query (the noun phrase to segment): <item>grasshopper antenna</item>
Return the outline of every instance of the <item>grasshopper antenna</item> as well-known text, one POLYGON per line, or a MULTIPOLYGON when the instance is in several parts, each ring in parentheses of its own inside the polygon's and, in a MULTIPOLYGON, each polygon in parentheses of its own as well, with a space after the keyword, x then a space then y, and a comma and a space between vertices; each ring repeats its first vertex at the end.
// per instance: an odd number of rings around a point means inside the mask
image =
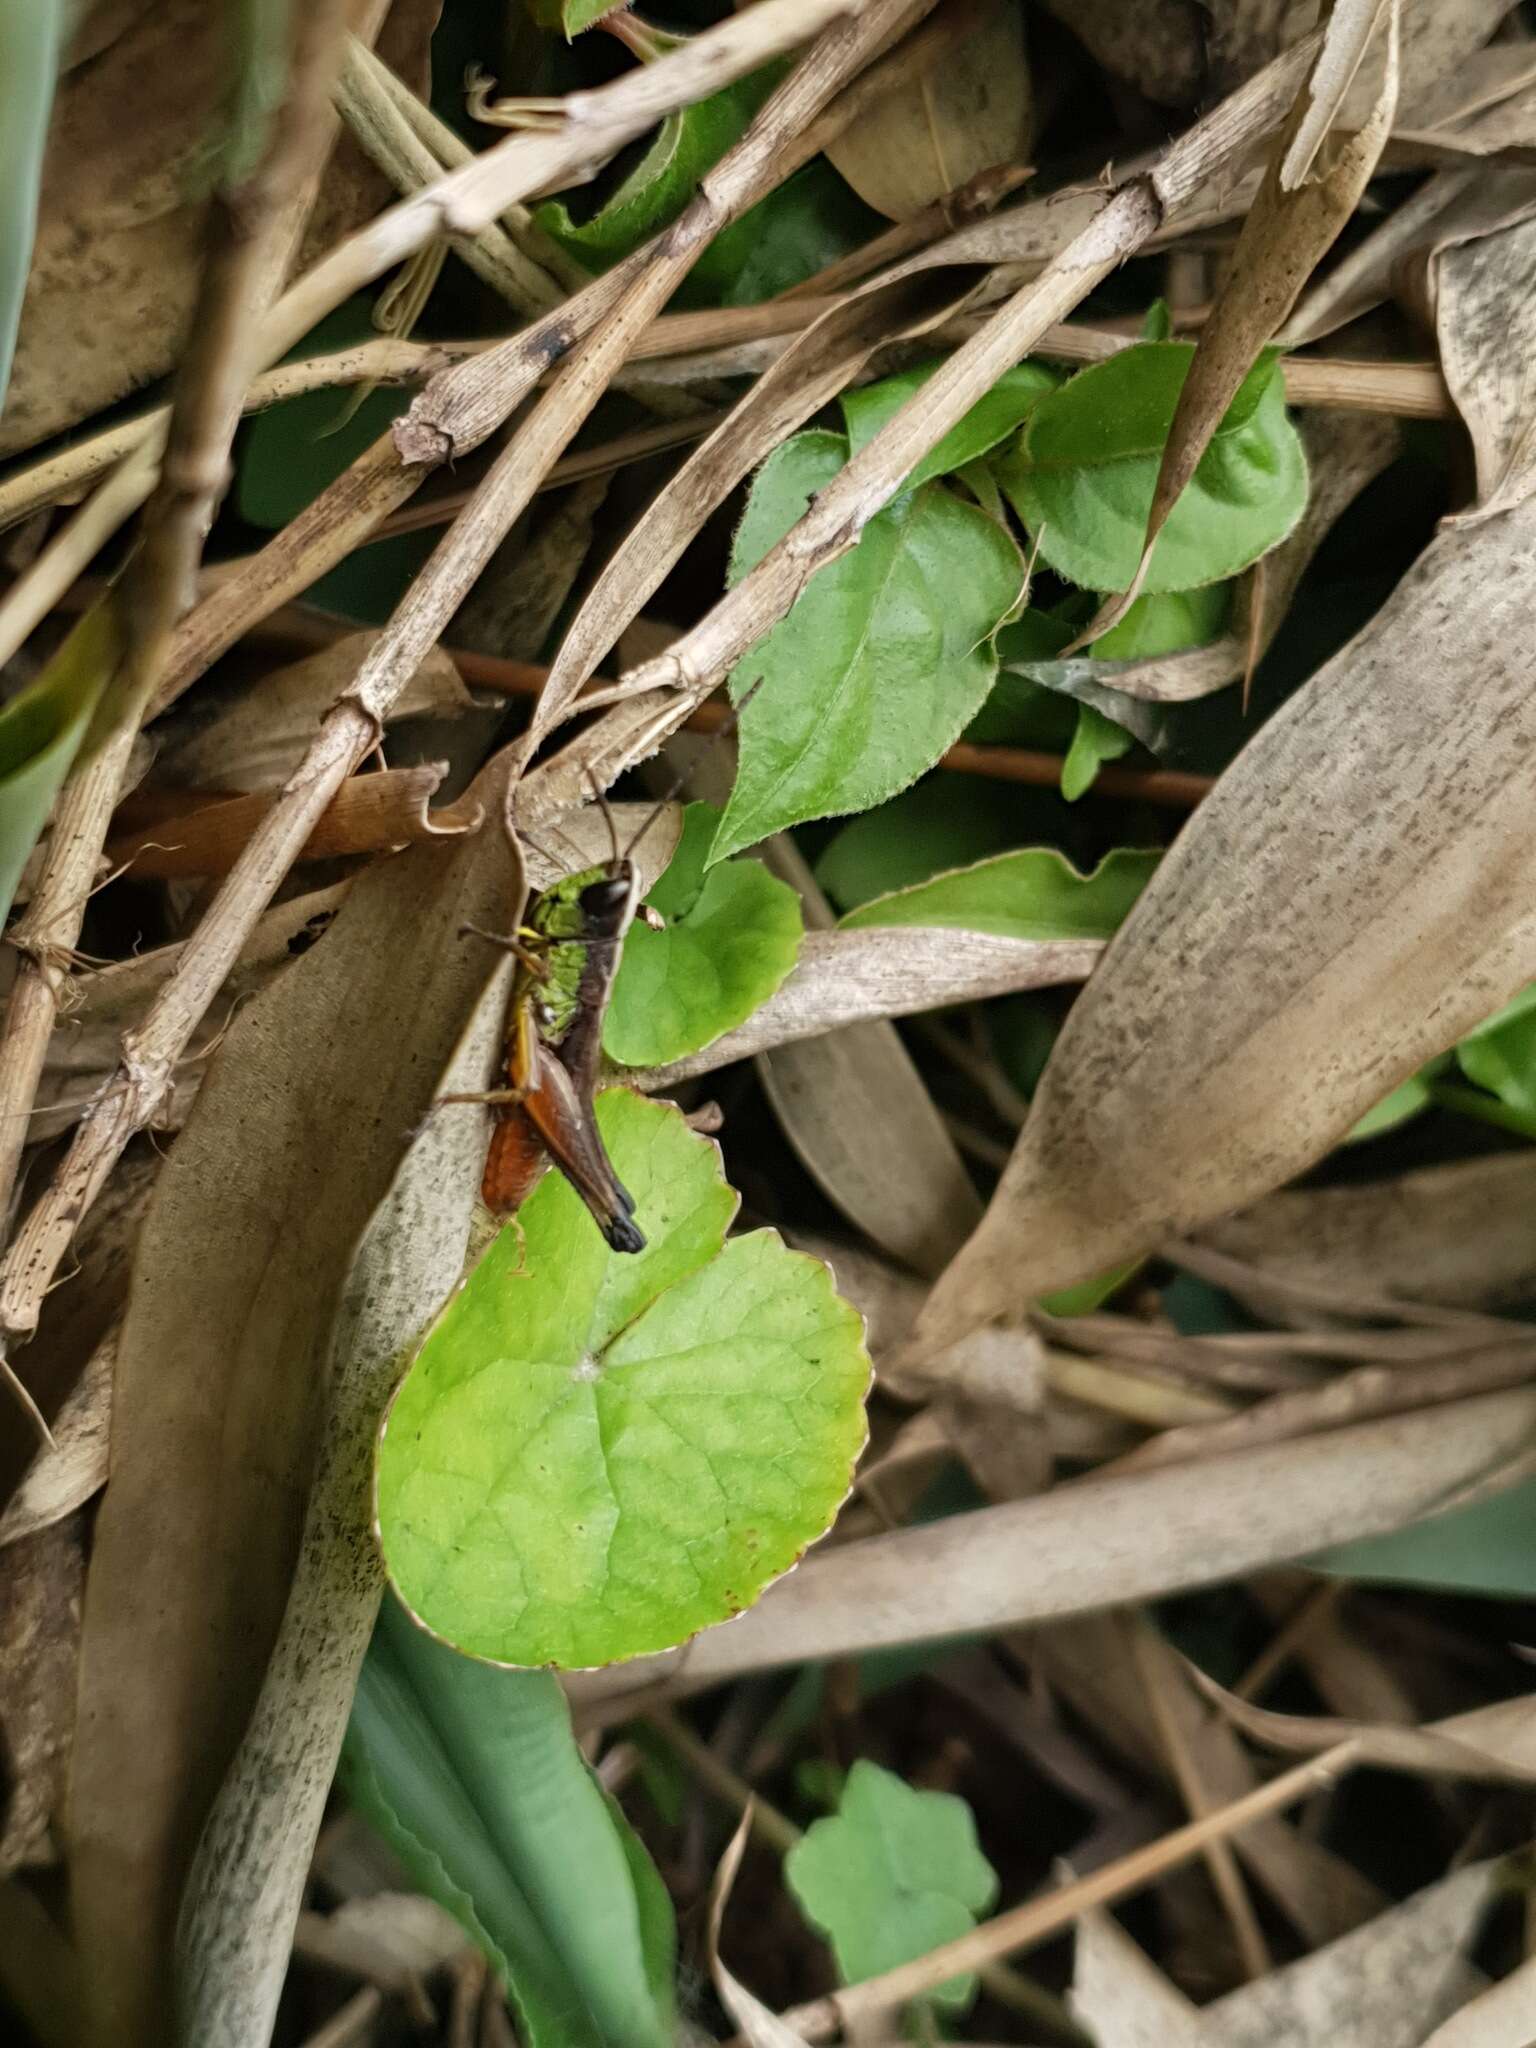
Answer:
MULTIPOLYGON (((650 830, 662 812, 680 793, 687 778, 687 770, 678 773, 643 821, 624 850, 624 858, 628 859, 650 830)), ((764 678, 760 675, 747 689, 713 736, 715 743, 727 739, 736 729, 749 703, 762 685, 764 678)))
POLYGON ((594 771, 588 766, 586 773, 592 796, 602 812, 609 833, 612 863, 616 869, 624 857, 620 848, 614 814, 605 791, 599 783, 594 771))

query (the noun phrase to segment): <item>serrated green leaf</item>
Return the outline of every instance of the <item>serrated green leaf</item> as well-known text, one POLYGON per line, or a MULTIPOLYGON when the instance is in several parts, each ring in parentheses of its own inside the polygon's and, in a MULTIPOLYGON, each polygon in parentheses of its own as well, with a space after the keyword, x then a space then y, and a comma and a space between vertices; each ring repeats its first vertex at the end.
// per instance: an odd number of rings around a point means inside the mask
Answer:
POLYGON ((30 265, 46 141, 60 53, 70 17, 65 0, 12 0, 0 9, 0 407, 5 398, 30 265))
MULTIPOLYGON (((849 1773, 836 1815, 816 1820, 785 1858, 784 1877, 804 1913, 830 1939, 843 1981, 850 1984, 878 1975, 968 1932, 997 1899, 998 1877, 979 1847, 970 1806, 954 1794, 917 1790, 867 1759, 858 1759, 849 1773)), ((932 2003, 952 2012, 963 2010, 975 1993, 974 1975, 951 1979, 931 1993, 932 2003)))
MULTIPOLYGON (((1083 370, 1036 405, 1016 445, 995 464, 997 476, 1048 566, 1086 589, 1110 591, 1128 588, 1139 564, 1162 451, 1193 353, 1192 343, 1141 343, 1083 370)), ((1142 591, 1151 594, 1185 590, 1234 576, 1286 537, 1305 505, 1307 465, 1299 438, 1286 415, 1278 366, 1268 359, 1246 380, 1154 545, 1142 591)))
POLYGON ((603 1030, 604 1049, 613 1059, 630 1066, 659 1065, 701 1048, 742 1022, 779 987, 793 967, 804 929, 798 894, 754 860, 737 860, 705 869, 720 814, 712 805, 698 803, 687 806, 681 839, 669 865, 647 899, 667 922, 660 932, 637 920, 627 935, 603 1030))
POLYGON ((565 199, 553 199, 537 209, 536 220, 546 233, 594 271, 606 270, 672 222, 692 199, 704 174, 737 142, 782 75, 786 65, 778 61, 665 118, 641 156, 594 215, 583 221, 574 219, 565 199))
POLYGON ((0 709, 0 919, 9 911, 27 861, 46 824, 55 799, 87 733, 103 690, 118 665, 123 644, 116 610, 109 598, 97 604, 81 618, 33 681, 0 709))
POLYGON ((563 1693, 547 1673, 500 1673, 456 1655, 412 1626, 394 1603, 387 1601, 362 1671, 342 1757, 341 1779, 349 1797, 400 1855, 416 1885, 457 1917, 505 1976, 534 2048, 665 2048, 673 2037, 671 1929, 657 1924, 658 1879, 643 1849, 589 1772, 576 1746, 563 1693))
POLYGON ((1075 801, 1091 787, 1102 763, 1122 757, 1134 743, 1134 735, 1090 704, 1082 703, 1078 706, 1077 720, 1073 738, 1063 763, 1060 782, 1062 795, 1069 801, 1075 801))
MULTIPOLYGON (((901 496, 870 520, 855 548, 814 575, 786 617, 746 656, 731 681, 737 697, 761 677, 761 685, 741 716, 738 776, 710 857, 717 861, 779 830, 811 818, 863 810, 896 794, 934 764, 981 706, 997 674, 992 635, 1021 595, 1023 565, 1013 541, 978 508, 931 484, 901 496)), ((739 580, 799 520, 810 498, 839 472, 848 452, 844 437, 817 431, 785 441, 757 474, 732 552, 731 580, 739 580)))
MULTIPOLYGON (((1038 401, 1060 382, 1046 367, 1026 361, 1008 370, 918 464, 907 480, 907 489, 949 473, 987 453, 1024 423, 1038 401)), ((876 382, 844 392, 842 405, 851 453, 857 453, 940 367, 946 358, 937 356, 876 382)))
POLYGON ((1019 791, 991 782, 940 771, 884 804, 853 819, 836 833, 815 864, 816 880, 839 909, 850 912, 871 900, 1003 850, 1020 837, 1019 791))
POLYGON ((1508 1005, 1457 1044, 1456 1059, 1467 1079, 1491 1093, 1513 1110, 1527 1116, 1536 1116, 1536 983, 1522 990, 1508 1005))
POLYGON ((649 1242, 639 1255, 613 1255, 567 1182, 548 1175, 472 1273, 427 1337, 388 1414, 377 1459, 378 1524, 390 1577, 406 1605, 433 1631, 473 1655, 517 1666, 589 1667, 670 1647, 744 1608, 826 1530, 846 1492, 864 1435, 863 1401, 870 1370, 856 1313, 835 1295, 827 1268, 760 1231, 721 1245, 737 1199, 722 1179, 717 1149, 691 1132, 677 1109, 614 1088, 598 1098, 597 1121, 618 1174, 634 1196, 649 1242))
POLYGON ((1089 875, 1082 875, 1054 848, 1029 848, 1008 852, 869 902, 841 920, 841 928, 900 925, 964 929, 1035 941, 1110 938, 1157 867, 1159 852, 1121 849, 1108 854, 1089 875))
POLYGON ((1416 1523, 1405 1529, 1333 1548, 1306 1560, 1312 1568, 1340 1577, 1378 1583, 1396 1583, 1525 1600, 1536 1594, 1536 1482, 1528 1481, 1492 1498, 1416 1523))
POLYGON ((758 304, 789 290, 869 240, 886 225, 823 158, 815 158, 711 240, 671 302, 680 307, 758 304))

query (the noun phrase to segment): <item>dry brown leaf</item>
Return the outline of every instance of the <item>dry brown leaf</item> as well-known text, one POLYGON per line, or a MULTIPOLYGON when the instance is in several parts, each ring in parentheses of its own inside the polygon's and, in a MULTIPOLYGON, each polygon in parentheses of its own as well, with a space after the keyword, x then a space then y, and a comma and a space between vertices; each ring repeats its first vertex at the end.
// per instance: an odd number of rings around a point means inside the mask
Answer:
POLYGON ((1293 308, 1306 282, 1354 212, 1390 131, 1399 89, 1398 32, 1399 0, 1336 0, 1318 59, 1270 153, 1265 175, 1245 218, 1209 317, 1203 326, 1165 443, 1149 515, 1141 563, 1128 591, 1104 606, 1083 638, 1095 637, 1122 617, 1139 589, 1157 536, 1196 470, 1237 391, 1293 308), (1378 85, 1364 125, 1349 133, 1331 131, 1340 103, 1379 24, 1384 51, 1378 85))
POLYGON ((1206 8, 1196 0, 1142 0, 1142 4, 1127 7, 1122 0, 1046 0, 1051 12, 1064 22, 1101 66, 1161 106, 1192 108, 1204 93, 1206 78, 1205 42, 1209 27, 1206 8))
POLYGON ((1463 1867, 1327 1947, 1207 2006, 1201 2013, 1201 2048, 1360 2048, 1420 2048, 1426 2030, 1461 2005, 1483 1980, 1469 1960, 1470 1949, 1499 1883, 1500 1865, 1487 1861, 1463 1867))
MULTIPOLYGON (((1231 1693, 1193 1666, 1190 1676, 1239 1730, 1266 1746, 1289 1754, 1316 1755, 1345 1740, 1357 1744, 1360 1764, 1383 1769, 1453 1778, 1483 1779, 1525 1786, 1536 1784, 1536 1770, 1529 1762, 1502 1758, 1432 1727, 1407 1727, 1391 1723, 1365 1723, 1337 1717, 1287 1714, 1263 1709, 1231 1693)), ((1536 1713, 1536 1701, 1526 1700, 1527 1710, 1536 1713)))
POLYGON ((1511 1974, 1449 2016, 1423 2044, 1421 2048, 1528 2048, 1536 2038, 1536 1957, 1528 1957, 1511 1974))
POLYGON ((117 1336, 115 1329, 95 1348, 79 1380, 52 1421, 53 1444, 40 1446, 21 1484, 0 1515, 0 1549, 49 1528, 80 1507, 105 1484, 109 1464, 112 1386, 117 1336))
POLYGON ((671 1691, 695 1690, 747 1671, 898 1644, 995 1631, 1230 1578, 1363 1534, 1405 1525, 1434 1511, 1449 1495, 1485 1477, 1536 1424, 1536 1394, 1522 1389, 1168 1471, 1060 1485, 1045 1495, 842 1546, 814 1557, 729 1626, 706 1631, 680 1653, 570 1680, 571 1696, 586 1709, 664 1679, 671 1691))
MULTIPOLYGON (((163 744, 154 761, 157 786, 244 792, 276 789, 301 760, 321 718, 352 679, 379 636, 375 629, 348 635, 297 662, 258 677, 211 713, 201 694, 194 712, 181 715, 191 729, 163 744)), ((474 702, 451 659, 439 647, 431 650, 390 710, 390 729, 407 720, 451 718, 472 710, 474 702)))
MULTIPOLYGON (((422 841, 476 832, 485 819, 481 806, 467 799, 432 809, 429 802, 443 781, 445 763, 352 776, 342 784, 295 859, 300 863, 388 851, 422 841)), ((112 867, 130 870, 136 879, 179 879, 227 874, 275 802, 270 792, 262 791, 212 802, 111 839, 105 852, 112 867)))
POLYGON ((918 1342, 937 1353, 992 1317, 1018 1317, 1032 1300, 1256 1198, 1313 1162, 1396 1084, 1499 1007, 1536 971, 1536 867, 1524 760, 1536 742, 1536 713, 1523 665, 1528 581, 1536 565, 1536 508, 1527 503, 1496 522, 1437 536, 1379 613, 1250 743, 1177 839, 1070 1014, 1036 1093, 1029 1122, 981 1227, 939 1283, 919 1325, 918 1342), (1219 1007, 1189 999, 1200 988, 1221 988, 1219 1007))
POLYGON ((1536 1286, 1536 1250, 1528 1220, 1536 1199, 1536 1153, 1524 1151, 1426 1168, 1386 1181, 1278 1193, 1205 1229, 1201 1241, 1246 1262, 1328 1285, 1342 1293, 1361 1290, 1453 1306, 1491 1309, 1529 1299, 1536 1286))
POLYGON ((808 931, 788 980, 742 1026, 695 1053, 632 1077, 648 1091, 664 1090, 739 1059, 865 1021, 899 1016, 1017 991, 1085 980, 1104 949, 1101 941, 1023 941, 983 933, 895 926, 842 932, 808 931))
MULTIPOLYGON (((1402 0, 1402 91, 1407 105, 1432 84, 1454 73, 1470 54, 1485 45, 1513 5, 1513 0, 1402 0)), ((1213 90, 1227 92, 1314 26, 1318 15, 1316 0, 1205 0, 1211 17, 1209 45, 1213 90)), ((1364 97, 1358 86, 1344 101, 1341 118, 1346 125, 1361 120, 1364 97)))
POLYGON ((421 847, 360 877, 327 938, 239 1014, 161 1178, 141 1245, 119 1355, 111 1482, 99 1517, 87 1595, 71 1810, 74 1920, 90 1967, 95 2036, 127 2047, 165 2040, 170 1936, 182 1878, 209 1801, 248 1715, 288 1592, 308 1484, 322 1368, 349 1261, 495 962, 457 935, 466 919, 498 927, 515 912, 509 856, 499 832, 421 847))
POLYGON ((1449 523, 1467 525, 1510 509, 1536 489, 1536 220, 1529 218, 1478 239, 1461 241, 1442 249, 1434 266, 1435 323, 1443 373, 1472 441, 1476 466, 1476 503, 1458 514, 1449 523))
POLYGON ((413 1979, 431 1975, 464 1953, 469 1943, 463 1927, 439 1905, 417 1893, 387 1891, 349 1900, 330 1913, 306 1912, 300 1916, 294 1944, 294 1954, 398 1992, 409 1989, 413 1979))
POLYGON ((55 1825, 63 1797, 75 1705, 74 1692, 85 1562, 83 1524, 78 1517, 44 1528, 8 1548, 0 1578, 0 1771, 3 1775, 0 1873, 8 1876, 20 1867, 52 1863, 56 1858, 55 1825))
POLYGON ((1071 2006, 1075 2015, 1089 2031, 1099 2048, 1204 2048, 1200 2011, 1164 1974, 1108 1913, 1096 1911, 1081 1916, 1076 1928, 1071 2006))
POLYGON ((903 221, 995 165, 1027 162, 1034 132, 1033 100, 1022 10, 1010 0, 945 0, 950 10, 963 9, 977 17, 958 48, 938 60, 922 79, 889 94, 827 147, 826 156, 865 202, 893 221, 903 221))

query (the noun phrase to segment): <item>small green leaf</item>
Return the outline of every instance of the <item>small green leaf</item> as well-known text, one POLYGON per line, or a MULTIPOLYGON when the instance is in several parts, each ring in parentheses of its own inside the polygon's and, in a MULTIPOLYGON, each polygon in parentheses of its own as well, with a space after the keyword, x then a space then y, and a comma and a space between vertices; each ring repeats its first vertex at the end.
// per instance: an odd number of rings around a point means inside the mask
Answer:
POLYGON ((797 171, 709 243, 674 296, 676 307, 735 306, 760 303, 786 292, 872 238, 885 224, 821 156, 797 171))
MULTIPOLYGON (((982 456, 1022 425, 1040 398, 1057 387, 1058 377, 1042 366, 1026 361, 1007 371, 919 463, 907 480, 907 489, 949 473, 982 456)), ((843 393, 842 405, 851 453, 857 453, 946 360, 938 356, 881 380, 843 393)))
MULTIPOLYGON (((830 1939, 843 1982, 850 1984, 878 1975, 968 1932, 998 1897, 998 1876, 979 1848, 971 1808, 955 1794, 917 1790, 867 1759, 858 1759, 849 1773, 836 1815, 815 1821, 785 1858, 784 1877, 806 1917, 830 1939)), ((975 1993, 975 1978, 968 1974, 941 1985, 930 1995, 934 2004, 953 2012, 963 2011, 975 1993)))
POLYGON ((1019 838, 1021 792, 996 783, 940 770, 891 800, 851 820, 836 833, 815 864, 816 881, 842 911, 852 911, 868 901, 1003 850, 1019 838))
POLYGON ((1118 624, 1092 644, 1092 657, 1107 661, 1141 661, 1209 644, 1225 630, 1230 609, 1231 585, 1219 583, 1182 591, 1138 597, 1118 624))
MULTIPOLYGON (((738 698, 757 678, 762 684, 741 717, 738 777, 710 858, 716 861, 775 832, 811 818, 863 810, 896 794, 933 765, 983 703, 997 675, 993 633, 1022 593, 1022 563, 1013 541, 978 508, 931 484, 900 497, 869 521, 856 547, 815 574, 788 614, 742 661, 731 681, 738 698)), ((818 430, 785 441, 757 474, 732 553, 732 581, 739 581, 802 516, 811 497, 839 472, 847 455, 844 438, 818 430)))
POLYGON ((658 1065, 701 1048, 742 1022, 779 987, 793 967, 804 927, 797 893, 754 860, 730 861, 706 871, 705 865, 720 815, 710 804, 698 803, 687 806, 681 839, 669 865, 647 899, 667 922, 660 932, 637 920, 627 935, 603 1030, 604 1050, 614 1059, 630 1066, 658 1065))
POLYGON ((1172 337, 1172 316, 1166 301, 1160 297, 1151 302, 1144 317, 1141 330, 1141 339, 1148 341, 1166 341, 1172 337))
POLYGON ((976 930, 1007 937, 1038 941, 1111 938, 1149 879, 1161 855, 1156 851, 1117 850, 1107 855, 1089 875, 1082 875, 1054 848, 1031 848, 1008 852, 869 902, 840 921, 843 929, 889 924, 976 930))
POLYGON ((399 1595, 429 1629, 473 1655, 517 1666, 589 1667, 670 1647, 745 1608, 825 1531, 846 1493, 865 1434, 863 1400, 871 1372, 857 1314, 835 1295, 827 1268, 762 1230, 721 1245, 736 1204, 712 1144, 694 1135, 676 1109, 615 1088, 598 1098, 597 1123, 650 1242, 640 1255, 611 1254, 572 1188, 549 1174, 482 1259, 428 1335, 387 1416, 376 1463, 378 1523, 387 1566, 399 1595))
POLYGON ((1059 693, 1041 686, 1030 671, 1033 664, 1053 662, 1076 635, 1079 623, 1032 606, 998 632, 996 644, 1001 667, 989 699, 965 731, 968 741, 1008 743, 1064 752, 1075 726, 1075 714, 1059 693))
MULTIPOLYGON (((1037 404, 1016 444, 995 466, 1000 481, 1048 566, 1085 588, 1109 592, 1129 587, 1140 560, 1161 455, 1193 352, 1192 343, 1152 342, 1133 346, 1080 372, 1037 404)), ((1285 413, 1283 388, 1277 364, 1268 359, 1245 381, 1155 544, 1143 589, 1148 594, 1184 590, 1234 576, 1286 537, 1305 505, 1308 473, 1300 440, 1285 413)))
POLYGON ((96 604, 78 622, 32 682, 0 709, 0 919, 9 911, 27 861, 46 824, 55 799, 85 737, 104 688, 121 657, 121 632, 115 607, 109 598, 96 604))
POLYGON ((1462 1040, 1456 1048, 1456 1059, 1467 1079, 1491 1093, 1510 1108, 1528 1116, 1536 1116, 1536 984, 1531 984, 1495 1015, 1462 1040))
POLYGON ((1051 1315, 1067 1318, 1091 1313, 1114 1295, 1146 1262, 1144 1258, 1137 1258, 1119 1265, 1089 1279, 1040 1298, 1039 1306, 1051 1315))
POLYGON ((1536 1595, 1536 1482, 1527 1481, 1493 1497, 1428 1519, 1401 1530, 1333 1548, 1306 1561, 1312 1568, 1340 1577, 1378 1583, 1396 1583, 1521 1599, 1536 1595))
POLYGON ((562 33, 568 41, 611 14, 622 11, 628 4, 628 0, 527 0, 530 16, 538 26, 562 33))
POLYGON ((71 16, 66 0, 12 0, 0 9, 0 407, 5 397, 30 266, 45 147, 60 53, 71 16))
POLYGON ((400 1856, 416 1885, 460 1920, 506 1978, 534 2048, 664 2048, 672 2039, 672 1925, 664 1889, 643 1849, 589 1772, 576 1746, 563 1693, 549 1674, 496 1672, 457 1655, 412 1626, 387 1600, 360 1676, 340 1774, 349 1796, 400 1856))
POLYGON ((1428 1108, 1433 1100, 1428 1083, 1421 1074, 1415 1074, 1399 1085, 1362 1117, 1350 1131, 1345 1142, 1359 1142, 1382 1134, 1397 1127, 1428 1108))
POLYGON ((535 219, 547 234, 596 272, 609 268, 673 221, 691 200, 703 175, 737 142, 784 72, 782 62, 765 66, 702 100, 666 116, 642 155, 596 213, 578 223, 564 199, 552 200, 539 208, 535 219))
POLYGON ((1134 743, 1134 735, 1090 704, 1082 703, 1079 707, 1074 737, 1063 763, 1060 785, 1063 796, 1069 801, 1075 801, 1091 787, 1102 763, 1122 757, 1134 743))

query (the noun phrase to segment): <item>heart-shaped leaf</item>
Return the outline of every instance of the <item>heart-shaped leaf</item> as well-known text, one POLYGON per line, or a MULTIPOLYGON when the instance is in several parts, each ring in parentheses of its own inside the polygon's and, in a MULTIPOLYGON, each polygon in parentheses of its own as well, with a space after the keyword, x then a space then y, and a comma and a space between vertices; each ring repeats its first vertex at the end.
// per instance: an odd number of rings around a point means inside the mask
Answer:
POLYGON ((650 1241, 639 1255, 613 1255, 565 1180, 548 1175, 435 1323, 392 1405, 377 1454, 377 1516, 388 1569, 400 1596, 427 1628, 472 1655, 518 1666, 590 1667, 671 1647, 746 1607, 826 1530, 846 1493, 865 1434, 863 1399, 871 1372, 857 1313, 835 1295, 827 1268, 764 1231, 723 1242, 737 1199, 721 1176, 717 1149, 692 1133, 676 1109, 615 1088, 598 1099, 598 1127, 650 1241))
POLYGON ((843 928, 892 924, 977 930, 1005 937, 1042 941, 1112 937, 1152 874, 1161 855, 1156 851, 1116 850, 1088 875, 1081 874, 1054 848, 1029 848, 1008 852, 873 900, 840 920, 843 928))
MULTIPOLYGON (((785 1858, 784 1876, 805 1915, 830 1938, 844 1983, 854 1983, 885 1972, 967 1932, 997 1898, 998 1876, 979 1848, 971 1807, 955 1794, 915 1789, 868 1759, 857 1759, 849 1773, 836 1815, 816 1820, 785 1858)), ((975 1978, 967 1974, 936 1987, 931 2001, 950 2011, 963 2010, 974 1994, 975 1978)))
MULTIPOLYGON (((1038 401, 1057 386, 1059 379, 1045 367, 1028 361, 1011 368, 914 469, 908 480, 908 488, 953 471, 982 456, 1022 425, 1038 401)), ((946 360, 937 356, 882 380, 845 392, 842 403, 851 453, 857 453, 946 360)))
POLYGON ((647 900, 666 922, 659 932, 638 920, 628 933, 603 1029, 604 1050, 614 1059, 630 1066, 660 1065, 701 1048, 741 1023, 780 986, 793 967, 804 927, 797 893, 754 860, 730 861, 705 870, 720 815, 711 804, 688 805, 677 851, 647 900))
MULTIPOLYGON (((869 521, 854 549, 813 576, 785 619, 757 644, 732 679, 736 695, 763 679, 740 721, 740 770, 710 857, 715 861, 803 820, 865 809, 898 793, 934 764, 984 702, 998 671, 992 636, 1022 594, 1023 567, 1016 545, 988 515, 932 483, 900 497, 869 521)), ((848 453, 844 437, 814 430, 784 442, 757 474, 733 550, 732 578, 739 581, 801 517, 810 498, 840 471, 848 453)))
MULTIPOLYGON (((1083 370, 1036 404, 1016 445, 995 465, 1001 483, 1047 565, 1084 588, 1102 591, 1126 590, 1137 573, 1163 449, 1193 354, 1193 345, 1180 342, 1140 343, 1083 370)), ((1307 470, 1301 443, 1286 414, 1278 364, 1266 357, 1244 382, 1158 537, 1142 587, 1144 594, 1184 590, 1234 576, 1282 540, 1300 516, 1306 502, 1307 470)))

